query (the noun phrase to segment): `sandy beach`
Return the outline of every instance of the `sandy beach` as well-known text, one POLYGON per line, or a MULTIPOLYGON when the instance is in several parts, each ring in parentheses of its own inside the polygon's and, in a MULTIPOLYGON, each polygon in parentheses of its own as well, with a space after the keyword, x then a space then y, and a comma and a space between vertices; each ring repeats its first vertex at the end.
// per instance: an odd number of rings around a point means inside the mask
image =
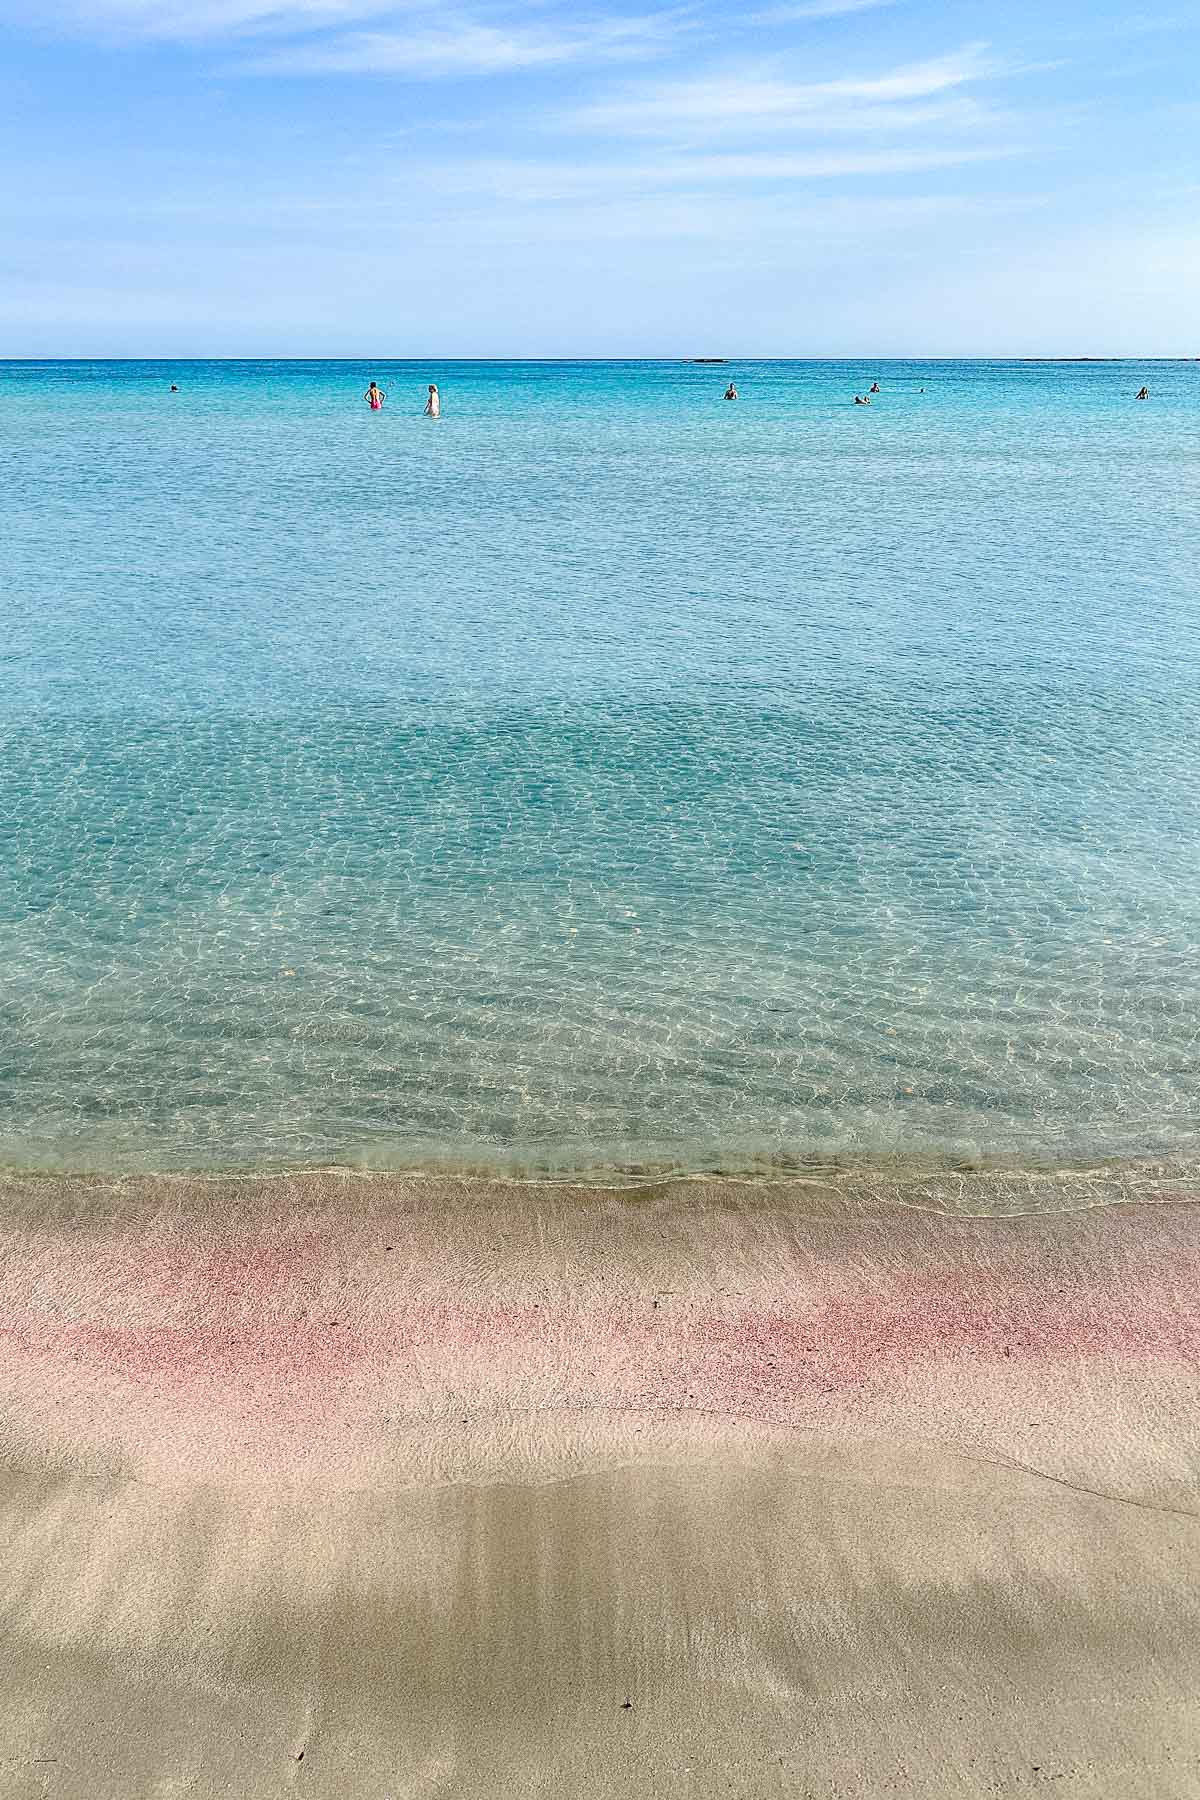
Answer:
POLYGON ((616 1191, 333 1172, 271 1179, 8 1178, 0 1189, 3 1241, 4 1728, 0 1788, 5 1797, 266 1796, 456 1797, 998 1795, 1190 1796, 1200 1789, 1199 1183, 1174 1169, 1041 1176, 833 1174, 768 1185, 698 1180, 616 1191))

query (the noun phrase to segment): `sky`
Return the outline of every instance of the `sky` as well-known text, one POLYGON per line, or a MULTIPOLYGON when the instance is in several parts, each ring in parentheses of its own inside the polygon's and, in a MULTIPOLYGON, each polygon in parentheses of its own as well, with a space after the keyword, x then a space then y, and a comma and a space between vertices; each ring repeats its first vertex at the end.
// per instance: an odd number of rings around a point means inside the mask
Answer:
POLYGON ((1200 0, 1148 11, 1092 0, 771 0, 735 7, 717 0, 576 0, 0 0, 0 356, 343 356, 354 357, 1200 355, 1200 0))

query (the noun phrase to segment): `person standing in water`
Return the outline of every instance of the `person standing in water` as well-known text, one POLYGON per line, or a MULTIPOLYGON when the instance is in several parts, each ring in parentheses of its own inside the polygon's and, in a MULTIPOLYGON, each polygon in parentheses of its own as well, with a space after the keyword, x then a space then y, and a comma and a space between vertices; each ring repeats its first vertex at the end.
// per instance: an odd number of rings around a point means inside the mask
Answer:
POLYGON ((1142 401, 1148 399, 1149 395, 1148 387, 1143 386, 1135 397, 1137 400, 1142 401))
POLYGON ((739 396, 735 385, 731 380, 725 392, 724 399, 727 401, 737 400, 739 396))
POLYGON ((437 420, 440 416, 440 397, 438 387, 434 384, 429 384, 428 397, 424 410, 424 415, 437 420))
POLYGON ((380 410, 386 397, 384 393, 373 379, 363 397, 368 403, 372 410, 380 410))

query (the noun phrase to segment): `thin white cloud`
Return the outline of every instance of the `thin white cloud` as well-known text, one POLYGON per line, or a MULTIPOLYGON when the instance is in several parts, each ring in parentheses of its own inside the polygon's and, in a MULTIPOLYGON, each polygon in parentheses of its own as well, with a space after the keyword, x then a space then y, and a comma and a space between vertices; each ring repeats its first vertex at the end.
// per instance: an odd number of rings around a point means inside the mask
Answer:
POLYGON ((410 29, 356 31, 282 48, 241 65, 251 73, 316 74, 334 73, 391 74, 417 78, 444 75, 482 75, 559 65, 586 60, 615 60, 658 52, 670 28, 669 17, 652 15, 638 18, 605 18, 560 28, 539 24, 496 26, 464 18, 414 25, 410 29))
POLYGON ((44 4, 24 9, 23 23, 94 37, 190 42, 256 34, 300 32, 343 26, 403 10, 405 0, 44 0, 44 4))
POLYGON ((670 139, 703 142, 732 138, 755 139, 793 135, 807 138, 826 133, 838 136, 860 133, 873 137, 928 128, 963 131, 997 123, 1001 117, 967 95, 912 103, 867 105, 832 97, 797 108, 788 95, 779 95, 769 86, 751 83, 737 87, 730 82, 710 111, 702 107, 683 118, 678 113, 617 121, 599 107, 576 113, 570 122, 588 131, 612 132, 622 137, 670 139))
POLYGON ((809 0, 804 4, 782 4, 763 10, 752 16, 752 22, 762 24, 785 23, 842 17, 895 4, 895 0, 809 0))
POLYGON ((822 84, 826 93, 871 100, 899 100, 921 97, 965 84, 993 72, 995 66, 986 55, 989 46, 983 42, 974 42, 946 55, 902 66, 885 75, 865 78, 846 78, 822 84))
POLYGON ((582 199, 631 195, 647 199, 656 193, 684 191, 711 193, 736 188, 871 176, 896 176, 937 170, 1020 154, 1019 146, 1004 146, 910 150, 801 152, 676 155, 649 162, 592 164, 495 158, 469 160, 422 169, 418 177, 423 188, 462 195, 472 194, 521 204, 574 203, 582 199))
MULTIPOLYGON (((939 57, 900 66, 879 75, 808 82, 785 80, 776 73, 777 65, 641 85, 613 98, 576 109, 571 121, 575 127, 595 132, 650 136, 709 135, 737 130, 758 133, 765 129, 870 129, 933 122, 927 112, 895 110, 951 93, 991 72, 984 45, 976 44, 939 57)), ((971 123, 979 117, 973 102, 959 102, 958 123, 971 123)), ((955 123, 954 114, 942 112, 943 122, 955 123)))
POLYGON ((156 41, 200 44, 227 39, 303 40, 263 54, 254 66, 284 72, 367 72, 373 68, 400 73, 436 74, 467 69, 483 72, 573 61, 584 56, 617 57, 661 47, 686 20, 681 10, 628 17, 606 14, 554 20, 541 0, 509 0, 509 4, 447 5, 438 0, 0 0, 0 16, 29 27, 112 41, 156 41))

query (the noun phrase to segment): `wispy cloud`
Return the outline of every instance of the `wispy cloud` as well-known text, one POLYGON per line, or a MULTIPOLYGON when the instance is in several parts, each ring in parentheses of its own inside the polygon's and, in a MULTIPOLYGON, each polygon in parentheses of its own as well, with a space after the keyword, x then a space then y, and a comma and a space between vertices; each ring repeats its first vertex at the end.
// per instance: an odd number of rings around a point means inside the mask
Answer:
POLYGON ((9 12, 33 27, 111 40, 195 43, 261 38, 275 41, 252 66, 282 72, 386 72, 427 75, 468 71, 487 72, 569 62, 591 55, 601 60, 650 52, 663 46, 686 21, 680 9, 630 16, 605 11, 600 0, 596 14, 564 15, 541 0, 484 0, 447 6, 439 0, 0 0, 0 17, 9 12))
POLYGON ((46 0, 29 10, 28 23, 98 37, 192 42, 258 34, 297 33, 348 25, 404 10, 403 0, 46 0))
POLYGON ((775 73, 777 65, 641 85, 613 98, 581 107, 572 115, 575 127, 594 132, 654 136, 727 134, 731 130, 759 133, 765 129, 876 129, 942 121, 968 123, 979 114, 960 103, 957 114, 943 110, 935 114, 912 106, 964 87, 989 72, 985 45, 974 44, 944 56, 904 65, 874 76, 836 78, 821 82, 795 82, 775 73))
POLYGON ((255 58, 241 66, 249 72, 297 74, 347 73, 433 77, 441 75, 481 75, 586 61, 617 60, 657 53, 670 33, 672 21, 668 14, 602 19, 559 27, 534 22, 504 26, 483 23, 464 17, 427 21, 423 19, 402 30, 360 30, 288 46, 255 58))
POLYGON ((842 17, 894 4, 896 0, 808 0, 802 4, 782 4, 765 9, 751 16, 752 22, 760 24, 786 23, 842 17))
POLYGON ((653 194, 679 191, 704 192, 866 176, 895 176, 926 172, 1019 154, 1016 146, 964 147, 924 150, 843 151, 677 155, 646 162, 580 164, 575 161, 528 160, 496 158, 466 160, 421 170, 421 186, 447 193, 470 194, 529 205, 628 196, 649 199, 653 194))

